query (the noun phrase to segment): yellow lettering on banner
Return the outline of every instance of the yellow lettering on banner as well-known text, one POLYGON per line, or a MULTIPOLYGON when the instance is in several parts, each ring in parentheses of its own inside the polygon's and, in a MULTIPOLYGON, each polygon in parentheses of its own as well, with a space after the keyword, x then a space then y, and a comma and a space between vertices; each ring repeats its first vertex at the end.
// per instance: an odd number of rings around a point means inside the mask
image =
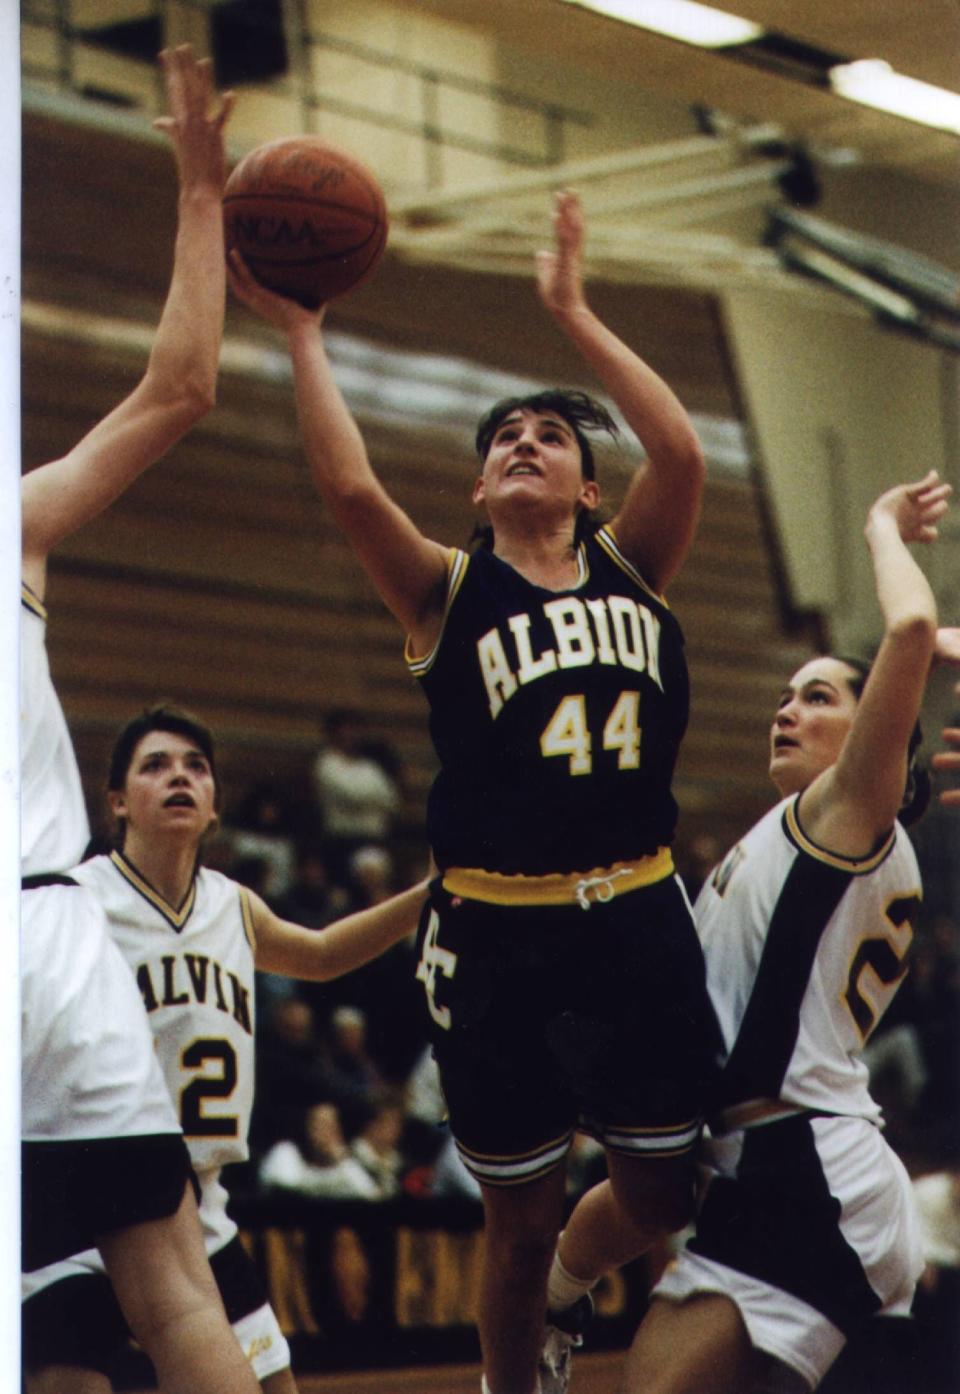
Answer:
POLYGON ((318 1334, 319 1327, 312 1310, 307 1282, 306 1243, 304 1231, 267 1228, 262 1232, 266 1285, 270 1301, 284 1335, 301 1333, 318 1334))
POLYGON ((464 1233, 402 1228, 397 1230, 394 1305, 395 1317, 398 1327, 444 1327, 475 1324, 478 1302, 483 1238, 481 1230, 464 1233))

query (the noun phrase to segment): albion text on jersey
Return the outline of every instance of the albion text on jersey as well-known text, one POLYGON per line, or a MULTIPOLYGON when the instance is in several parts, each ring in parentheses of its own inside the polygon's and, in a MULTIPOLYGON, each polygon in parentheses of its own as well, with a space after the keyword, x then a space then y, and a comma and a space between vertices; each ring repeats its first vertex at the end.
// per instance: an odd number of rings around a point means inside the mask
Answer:
POLYGON ((660 620, 648 608, 633 599, 617 595, 584 600, 568 595, 545 602, 541 608, 553 631, 555 646, 534 655, 530 636, 531 618, 529 613, 512 614, 507 621, 509 636, 497 627, 490 628, 477 642, 478 659, 489 702, 491 718, 495 718, 519 688, 559 669, 583 667, 595 663, 620 666, 635 672, 643 672, 663 690, 659 667, 660 620))

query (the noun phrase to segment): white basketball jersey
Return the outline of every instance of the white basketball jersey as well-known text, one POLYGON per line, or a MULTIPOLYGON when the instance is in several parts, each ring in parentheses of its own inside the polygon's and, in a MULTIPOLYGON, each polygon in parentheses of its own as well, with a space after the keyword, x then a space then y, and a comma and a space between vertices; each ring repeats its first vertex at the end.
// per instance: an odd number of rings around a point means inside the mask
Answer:
POLYGON ((775 1103, 877 1119, 880 1111, 868 1093, 868 1072, 859 1054, 906 973, 905 960, 921 898, 921 882, 914 850, 899 824, 873 856, 855 861, 823 851, 805 836, 797 818, 795 796, 776 806, 735 846, 705 884, 695 905, 695 918, 706 957, 709 989, 720 1022, 726 1055, 715 1115, 724 1129, 776 1116, 775 1103))
POLYGON ((83 854, 90 834, 80 777, 64 714, 52 683, 45 643, 47 610, 25 583, 21 593, 21 691, 20 714, 21 754, 21 875, 66 872, 83 854))
POLYGON ((82 863, 70 873, 91 890, 105 911, 110 931, 137 979, 161 1064, 196 1171, 201 1172, 248 1158, 247 1136, 254 1091, 254 941, 249 901, 244 888, 218 872, 200 868, 181 907, 171 907, 119 852, 82 863))

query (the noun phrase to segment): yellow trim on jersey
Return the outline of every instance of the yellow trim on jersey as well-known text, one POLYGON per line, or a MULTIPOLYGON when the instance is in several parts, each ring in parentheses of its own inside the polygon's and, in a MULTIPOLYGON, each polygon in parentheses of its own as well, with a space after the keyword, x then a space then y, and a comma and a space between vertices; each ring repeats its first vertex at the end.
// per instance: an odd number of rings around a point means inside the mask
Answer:
POLYGON ((451 548, 448 553, 447 564, 447 588, 440 631, 434 644, 427 654, 416 657, 412 652, 410 635, 407 636, 404 647, 404 657, 412 676, 419 678, 429 671, 435 660, 451 608, 465 577, 470 558, 468 554, 458 548, 451 548))
POLYGON ((614 531, 608 524, 598 530, 595 536, 597 542, 614 562, 637 584, 660 603, 669 609, 669 605, 663 595, 654 590, 637 569, 625 556, 619 549, 614 531))
POLYGON ((882 863, 892 850, 896 837, 896 829, 893 828, 876 851, 863 858, 853 858, 834 853, 817 845, 806 836, 799 822, 797 811, 799 793, 788 805, 784 812, 784 825, 788 836, 799 849, 819 861, 838 869, 858 875, 869 874, 882 863))
POLYGON ((197 890, 196 875, 192 880, 189 890, 180 908, 175 908, 161 895, 153 887, 119 851, 115 850, 110 855, 110 860, 120 873, 138 893, 142 895, 175 929, 180 930, 186 922, 195 904, 197 890))
POLYGON ((633 861, 618 863, 583 873, 558 873, 541 876, 509 875, 473 868, 450 868, 443 874, 442 885, 453 895, 497 905, 578 905, 587 910, 592 904, 605 903, 617 895, 656 883, 673 874, 674 866, 670 849, 663 846, 656 854, 633 861))
POLYGON ((42 601, 25 581, 21 581, 21 602, 29 611, 46 623, 48 616, 47 611, 42 601))
POLYGON ((253 909, 247 889, 242 886, 238 886, 239 899, 244 932, 252 951, 256 954, 256 937, 253 914, 253 909))
POLYGON ((711 1120, 711 1132, 719 1136, 731 1131, 746 1129, 796 1116, 807 1111, 804 1107, 773 1099, 755 1099, 724 1109, 716 1120, 711 1120))

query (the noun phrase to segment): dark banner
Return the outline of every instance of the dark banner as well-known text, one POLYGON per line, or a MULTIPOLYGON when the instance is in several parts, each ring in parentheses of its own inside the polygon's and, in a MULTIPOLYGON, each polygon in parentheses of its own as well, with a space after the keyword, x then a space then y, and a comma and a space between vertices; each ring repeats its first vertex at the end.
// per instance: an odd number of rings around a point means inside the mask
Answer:
MULTIPOLYGON (((292 1346, 295 1370, 331 1370, 480 1359, 475 1327, 483 1239, 481 1207, 469 1202, 403 1198, 392 1202, 327 1202, 273 1197, 237 1200, 231 1208, 266 1285, 271 1303, 292 1346)), ((644 1309, 647 1286, 646 1266, 638 1262, 607 1279, 596 1289, 597 1314, 588 1341, 593 1350, 627 1345, 644 1309)))

